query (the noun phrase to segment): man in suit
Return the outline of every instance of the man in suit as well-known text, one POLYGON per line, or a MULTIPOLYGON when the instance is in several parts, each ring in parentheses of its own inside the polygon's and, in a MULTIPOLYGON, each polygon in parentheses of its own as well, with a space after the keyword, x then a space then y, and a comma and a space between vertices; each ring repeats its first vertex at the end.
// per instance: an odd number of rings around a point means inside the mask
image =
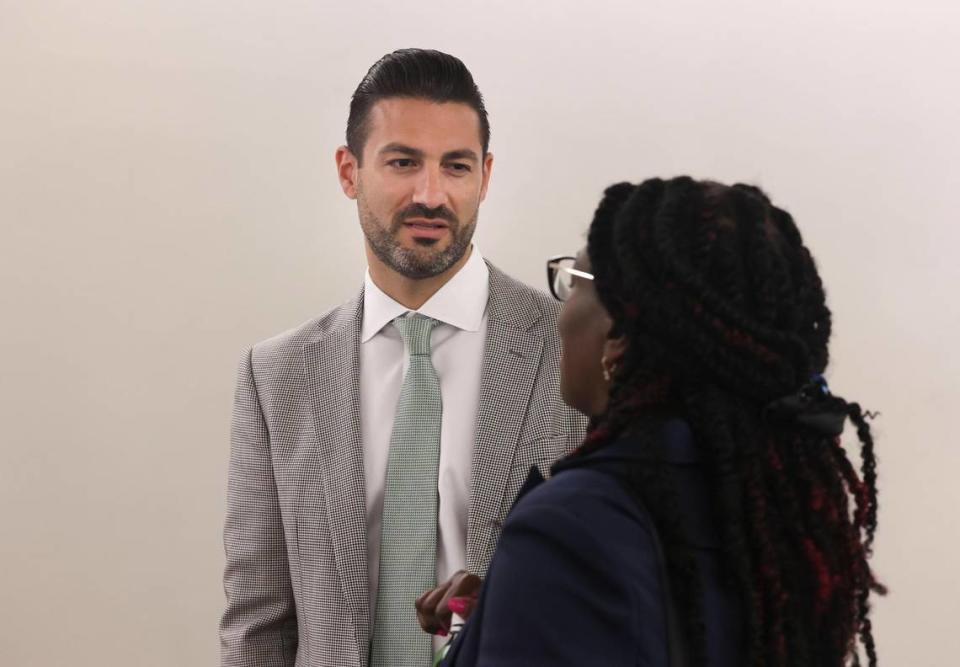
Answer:
POLYGON ((356 200, 369 266, 362 291, 348 302, 295 329, 253 346, 241 365, 232 426, 224 578, 227 605, 220 627, 222 666, 427 666, 435 646, 417 625, 414 603, 418 594, 462 568, 483 576, 488 566, 504 519, 532 464, 544 469, 581 440, 585 422, 559 399, 558 308, 550 298, 515 281, 484 260, 472 242, 479 206, 487 191, 494 156, 488 151, 489 127, 481 95, 462 61, 440 52, 408 49, 388 54, 371 68, 352 96, 346 143, 335 154, 343 193, 356 200))

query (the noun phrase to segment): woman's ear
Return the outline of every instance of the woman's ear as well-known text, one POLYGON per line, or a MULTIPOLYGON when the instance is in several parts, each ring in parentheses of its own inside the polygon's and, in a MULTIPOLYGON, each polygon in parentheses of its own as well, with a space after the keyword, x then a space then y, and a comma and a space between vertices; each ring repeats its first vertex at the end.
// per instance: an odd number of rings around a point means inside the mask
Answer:
POLYGON ((613 367, 619 365, 628 348, 628 344, 626 336, 622 335, 621 336, 609 337, 605 341, 603 349, 603 357, 606 361, 606 365, 613 367))

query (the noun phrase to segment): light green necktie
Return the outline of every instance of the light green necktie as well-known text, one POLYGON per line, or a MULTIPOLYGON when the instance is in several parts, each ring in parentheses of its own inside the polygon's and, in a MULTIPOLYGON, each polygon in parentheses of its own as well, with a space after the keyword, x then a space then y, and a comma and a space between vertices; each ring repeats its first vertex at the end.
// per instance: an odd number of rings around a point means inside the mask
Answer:
POLYGON ((378 590, 370 661, 371 667, 427 667, 431 664, 432 640, 418 625, 414 603, 422 592, 436 585, 436 546, 437 542, 438 476, 442 407, 439 381, 431 361, 430 336, 437 321, 417 313, 392 320, 403 338, 409 357, 409 363, 400 394, 390 443, 383 508, 378 590))

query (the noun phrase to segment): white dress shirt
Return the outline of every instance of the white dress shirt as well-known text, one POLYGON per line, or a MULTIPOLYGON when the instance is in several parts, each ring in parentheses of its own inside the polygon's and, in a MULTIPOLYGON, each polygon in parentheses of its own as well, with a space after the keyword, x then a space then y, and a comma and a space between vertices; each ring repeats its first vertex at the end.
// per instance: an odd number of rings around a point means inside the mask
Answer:
MULTIPOLYGON (((487 318, 486 311, 489 288, 487 267, 475 245, 466 264, 416 312, 440 321, 431 334, 432 361, 440 383, 442 411, 438 481, 437 583, 441 583, 456 571, 465 567, 468 494, 472 453, 474 446, 487 318)), ((360 356, 360 410, 366 492, 367 544, 370 610, 373 619, 377 596, 382 515, 389 450, 394 418, 408 361, 403 341, 392 320, 409 310, 382 292, 373 282, 368 271, 365 280, 360 356)))

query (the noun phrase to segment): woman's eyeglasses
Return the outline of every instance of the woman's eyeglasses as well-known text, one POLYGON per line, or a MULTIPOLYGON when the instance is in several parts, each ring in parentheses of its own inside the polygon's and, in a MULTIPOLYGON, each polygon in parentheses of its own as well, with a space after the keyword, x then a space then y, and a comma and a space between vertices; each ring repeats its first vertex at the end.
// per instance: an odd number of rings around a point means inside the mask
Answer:
POLYGON ((569 297, 572 289, 574 276, 591 281, 595 278, 592 274, 574 268, 576 257, 566 256, 558 256, 547 260, 547 274, 550 291, 554 298, 562 302, 566 301, 569 297))

